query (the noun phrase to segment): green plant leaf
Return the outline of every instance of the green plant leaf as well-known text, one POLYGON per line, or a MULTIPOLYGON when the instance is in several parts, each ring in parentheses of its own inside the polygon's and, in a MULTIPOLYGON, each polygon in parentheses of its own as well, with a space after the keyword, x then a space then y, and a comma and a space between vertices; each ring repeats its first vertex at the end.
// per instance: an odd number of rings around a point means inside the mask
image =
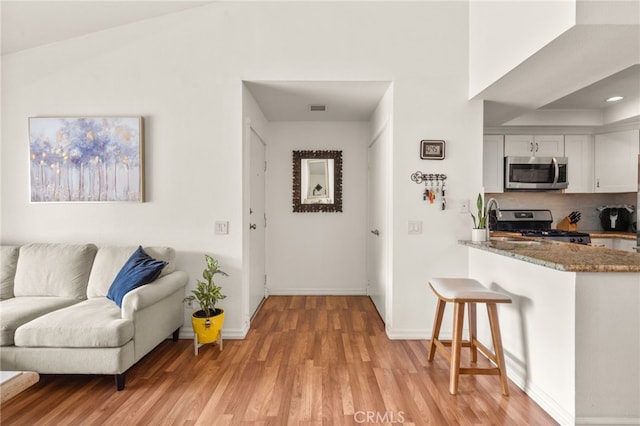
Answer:
POLYGON ((470 213, 471 216, 473 220, 474 226, 474 228, 477 228, 478 226, 477 220, 475 215, 472 213, 470 213))
POLYGON ((215 284, 214 281, 214 276, 218 274, 225 276, 229 275, 219 268, 218 261, 205 253, 206 268, 203 270, 202 275, 203 280, 197 280, 197 285, 196 289, 192 290, 192 295, 184 299, 187 300, 196 300, 200 306, 200 309, 205 312, 205 316, 210 316, 214 313, 216 308, 215 306, 218 301, 227 297, 221 293, 222 287, 215 284))

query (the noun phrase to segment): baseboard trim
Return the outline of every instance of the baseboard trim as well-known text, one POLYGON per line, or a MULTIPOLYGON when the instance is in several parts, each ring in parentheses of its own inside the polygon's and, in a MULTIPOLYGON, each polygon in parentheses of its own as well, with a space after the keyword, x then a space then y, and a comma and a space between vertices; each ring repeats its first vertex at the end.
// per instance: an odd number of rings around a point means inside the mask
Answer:
MULTIPOLYGON (((391 340, 428 340, 431 336, 431 332, 427 330, 421 329, 401 329, 387 328, 386 331, 387 337, 391 340)), ((440 337, 444 337, 442 332, 440 337)))
POLYGON ((549 395, 533 382, 527 381, 519 366, 515 365, 506 355, 506 366, 508 378, 518 387, 524 392, 546 412, 560 424, 577 424, 577 418, 561 406, 549 395))
POLYGON ((640 417, 628 417, 623 418, 615 417, 577 417, 575 423, 577 425, 640 425, 640 417))
POLYGON ((367 295, 366 288, 330 288, 326 289, 322 288, 303 289, 291 288, 268 288, 267 292, 270 296, 274 295, 279 296, 329 296, 334 295, 334 296, 357 295, 367 295))

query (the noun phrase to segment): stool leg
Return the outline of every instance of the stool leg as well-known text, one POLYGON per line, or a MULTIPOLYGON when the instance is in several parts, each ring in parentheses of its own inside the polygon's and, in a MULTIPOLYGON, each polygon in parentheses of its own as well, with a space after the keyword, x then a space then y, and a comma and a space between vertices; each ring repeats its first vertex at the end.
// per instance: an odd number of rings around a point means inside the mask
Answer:
POLYGON ((450 393, 454 395, 457 393, 459 377, 462 336, 462 332, 464 320, 464 303, 456 302, 454 305, 454 319, 451 356, 450 377, 450 384, 449 389, 450 393))
POLYGON ((434 322, 433 326, 432 337, 430 345, 428 357, 428 361, 433 361, 435 355, 436 349, 435 340, 438 340, 442 321, 446 303, 443 299, 438 299, 438 302, 434 322))
POLYGON ((477 362, 477 348, 474 342, 477 338, 476 303, 470 301, 468 304, 469 332, 469 339, 471 360, 472 364, 477 362))
POLYGON ((506 369, 502 344, 498 317, 496 304, 487 303, 487 308, 492 336, 497 364, 503 392, 503 395, 507 396, 509 395, 508 384, 506 373, 506 369))

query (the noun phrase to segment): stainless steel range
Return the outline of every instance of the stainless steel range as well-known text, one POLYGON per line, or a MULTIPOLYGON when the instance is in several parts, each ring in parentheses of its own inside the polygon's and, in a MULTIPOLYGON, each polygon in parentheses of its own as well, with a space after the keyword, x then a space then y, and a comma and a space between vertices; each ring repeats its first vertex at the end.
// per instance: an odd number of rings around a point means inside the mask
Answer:
POLYGON ((490 228, 498 231, 515 232, 519 232, 522 236, 555 240, 565 242, 581 244, 587 245, 591 242, 589 234, 576 231, 564 231, 555 229, 551 229, 551 223, 554 221, 550 210, 503 210, 501 209, 497 215, 492 210, 490 220, 490 228))

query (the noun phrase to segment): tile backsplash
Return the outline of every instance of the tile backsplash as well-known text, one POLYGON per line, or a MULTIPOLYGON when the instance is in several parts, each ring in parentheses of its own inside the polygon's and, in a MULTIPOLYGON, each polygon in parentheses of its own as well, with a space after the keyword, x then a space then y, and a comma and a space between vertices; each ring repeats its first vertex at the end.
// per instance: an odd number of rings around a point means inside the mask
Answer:
POLYGON ((637 217, 637 193, 597 194, 568 194, 548 192, 507 192, 503 193, 486 193, 485 199, 493 198, 497 199, 501 209, 549 209, 552 213, 553 219, 552 228, 556 227, 557 223, 573 211, 580 211, 581 219, 577 224, 579 231, 597 231, 602 229, 597 208, 606 205, 632 205, 636 210, 633 215, 633 222, 637 217))

